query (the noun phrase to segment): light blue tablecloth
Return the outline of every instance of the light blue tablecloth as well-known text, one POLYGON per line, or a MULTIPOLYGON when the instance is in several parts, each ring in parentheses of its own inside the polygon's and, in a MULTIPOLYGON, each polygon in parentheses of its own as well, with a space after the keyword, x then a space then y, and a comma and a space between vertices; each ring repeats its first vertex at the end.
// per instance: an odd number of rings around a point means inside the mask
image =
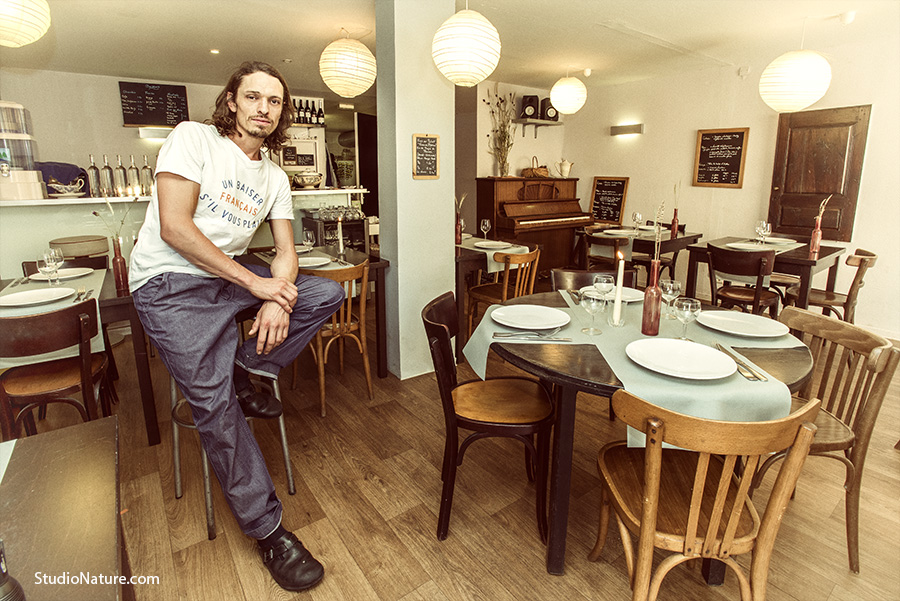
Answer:
POLYGON ((524 254, 529 252, 529 247, 522 245, 511 245, 510 247, 499 249, 485 249, 476 247, 475 244, 479 242, 483 242, 484 238, 479 238, 473 237, 465 239, 457 246, 478 252, 483 252, 486 256, 488 273, 495 273, 504 270, 504 264, 493 261, 494 253, 501 252, 511 254, 524 254))

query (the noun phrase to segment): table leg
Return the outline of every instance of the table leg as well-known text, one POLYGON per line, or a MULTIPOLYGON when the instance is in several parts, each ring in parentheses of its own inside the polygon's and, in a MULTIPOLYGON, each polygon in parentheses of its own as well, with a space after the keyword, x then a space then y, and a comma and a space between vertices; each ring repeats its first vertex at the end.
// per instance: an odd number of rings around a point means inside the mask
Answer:
POLYGON ((385 276, 384 269, 379 269, 376 273, 376 283, 375 287, 376 305, 376 336, 377 358, 377 374, 379 378, 386 378, 388 374, 387 359, 386 324, 385 289, 385 276))
POLYGON ((570 493, 575 421, 575 408, 577 389, 563 386, 557 408, 557 418, 554 430, 550 474, 549 529, 547 552, 547 572, 560 576, 564 574, 567 527, 570 493))
POLYGON ((466 282, 469 272, 468 270, 462 269, 457 264, 456 269, 456 279, 455 290, 459 331, 456 337, 456 359, 457 363, 462 363, 464 359, 463 354, 463 349, 467 340, 466 306, 467 296, 467 287, 466 282))
POLYGON ((685 292, 685 296, 689 298, 696 298, 696 292, 698 271, 699 261, 696 253, 692 252, 689 255, 689 262, 687 274, 687 279, 685 292))
POLYGON ((148 443, 151 446, 159 444, 161 439, 157 420, 154 395, 144 331, 136 310, 132 304, 130 308, 129 322, 132 335, 132 343, 142 403, 148 443))
POLYGON ((807 267, 801 271, 800 276, 799 295, 796 302, 796 306, 804 309, 808 308, 809 292, 812 284, 811 281, 812 277, 811 268, 807 267))

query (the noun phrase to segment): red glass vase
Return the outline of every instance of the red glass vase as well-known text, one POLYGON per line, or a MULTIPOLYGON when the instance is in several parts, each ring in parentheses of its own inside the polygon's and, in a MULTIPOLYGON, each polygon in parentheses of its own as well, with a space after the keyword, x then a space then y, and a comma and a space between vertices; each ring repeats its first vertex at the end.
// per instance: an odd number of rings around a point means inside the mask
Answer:
POLYGON ((821 222, 821 218, 817 217, 815 222, 815 226, 813 231, 811 235, 810 244, 810 254, 817 254, 819 251, 822 238, 821 222))
POLYGON ((676 239, 678 234, 679 223, 678 218, 678 209, 674 208, 673 218, 671 225, 671 232, 670 239, 676 239))
POLYGON ((656 259, 650 261, 650 268, 648 274, 648 284, 645 290, 644 302, 643 302, 641 330, 642 334, 649 336, 658 336, 661 311, 662 294, 658 284, 659 278, 660 261, 656 259))
POLYGON ((117 295, 122 296, 127 296, 129 292, 127 269, 127 264, 121 252, 120 239, 117 237, 113 237, 113 247, 114 255, 112 260, 112 264, 117 295))
POLYGON ((460 245, 462 242, 462 226, 461 219, 458 213, 456 217, 455 230, 455 244, 460 245))

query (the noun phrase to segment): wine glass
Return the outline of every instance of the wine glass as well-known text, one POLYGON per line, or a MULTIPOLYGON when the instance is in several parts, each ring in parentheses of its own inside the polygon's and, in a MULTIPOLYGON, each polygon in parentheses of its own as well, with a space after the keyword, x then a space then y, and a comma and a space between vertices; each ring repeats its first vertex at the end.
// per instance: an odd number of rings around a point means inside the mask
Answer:
POLYGON ((609 293, 612 292, 615 286, 615 281, 613 276, 608 274, 598 274, 593 277, 593 283, 594 287, 600 294, 604 301, 603 307, 601 312, 606 310, 606 306, 608 303, 609 297, 609 293))
POLYGON ((631 217, 633 222, 634 230, 637 231, 639 227, 642 222, 643 218, 642 214, 638 211, 633 212, 631 217))
POLYGON ((303 245, 310 249, 315 246, 316 239, 316 235, 314 231, 306 228, 303 232, 303 245))
POLYGON ((460 217, 459 219, 459 223, 461 232, 465 233, 465 222, 464 218, 460 217))
POLYGON ((594 321, 596 313, 600 312, 605 303, 604 299, 597 290, 586 289, 581 295, 580 300, 580 304, 591 316, 591 322, 590 327, 583 328, 582 332, 592 336, 601 334, 601 330, 594 327, 594 321))
POLYGON ((485 241, 487 238, 487 234, 491 229, 491 223, 489 219, 482 219, 480 223, 480 229, 483 233, 485 241))
POLYGON ((771 224, 764 220, 761 220, 756 223, 755 230, 757 234, 759 243, 764 244, 767 236, 771 234, 771 224))
POLYGON ((672 302, 681 294, 682 288, 680 280, 664 279, 659 282, 659 284, 662 296, 667 305, 667 309, 663 316, 664 319, 676 319, 672 312, 672 302))
POLYGON ((47 278, 49 285, 54 286, 59 285, 58 273, 58 269, 64 261, 61 250, 57 248, 50 248, 45 250, 38 258, 37 265, 38 270, 47 278))
POLYGON ((679 339, 688 340, 686 332, 688 323, 692 322, 697 319, 701 311, 700 301, 692 298, 681 297, 683 298, 677 298, 674 302, 674 308, 677 319, 683 323, 682 334, 679 339))

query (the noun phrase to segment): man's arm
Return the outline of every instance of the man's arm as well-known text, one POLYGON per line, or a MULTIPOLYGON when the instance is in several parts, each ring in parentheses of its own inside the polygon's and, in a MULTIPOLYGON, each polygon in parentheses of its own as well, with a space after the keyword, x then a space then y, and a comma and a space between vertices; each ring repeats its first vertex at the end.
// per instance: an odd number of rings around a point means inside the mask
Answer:
MULTIPOLYGON (((256 275, 228 257, 202 233, 192 220, 199 198, 200 187, 198 183, 168 172, 159 172, 157 176, 157 189, 159 202, 160 232, 161 238, 187 260, 206 271, 245 288, 258 298, 275 302, 283 311, 290 312, 296 300, 297 294, 295 283, 297 269, 295 256, 293 276, 289 281, 273 270, 273 278, 264 278, 256 275)), ((279 261, 279 269, 286 260, 279 261)), ((294 252, 292 239, 290 250, 294 252)))
MULTIPOLYGON (((263 353, 267 354, 287 338, 289 323, 289 316, 276 302, 265 302, 260 309, 249 333, 250 336, 257 335, 257 354, 263 353)), ((269 222, 273 237, 276 255, 271 264, 271 270, 273 277, 286 279, 292 282, 296 281, 298 270, 298 258, 295 250, 292 225, 289 219, 274 219, 269 222)))

